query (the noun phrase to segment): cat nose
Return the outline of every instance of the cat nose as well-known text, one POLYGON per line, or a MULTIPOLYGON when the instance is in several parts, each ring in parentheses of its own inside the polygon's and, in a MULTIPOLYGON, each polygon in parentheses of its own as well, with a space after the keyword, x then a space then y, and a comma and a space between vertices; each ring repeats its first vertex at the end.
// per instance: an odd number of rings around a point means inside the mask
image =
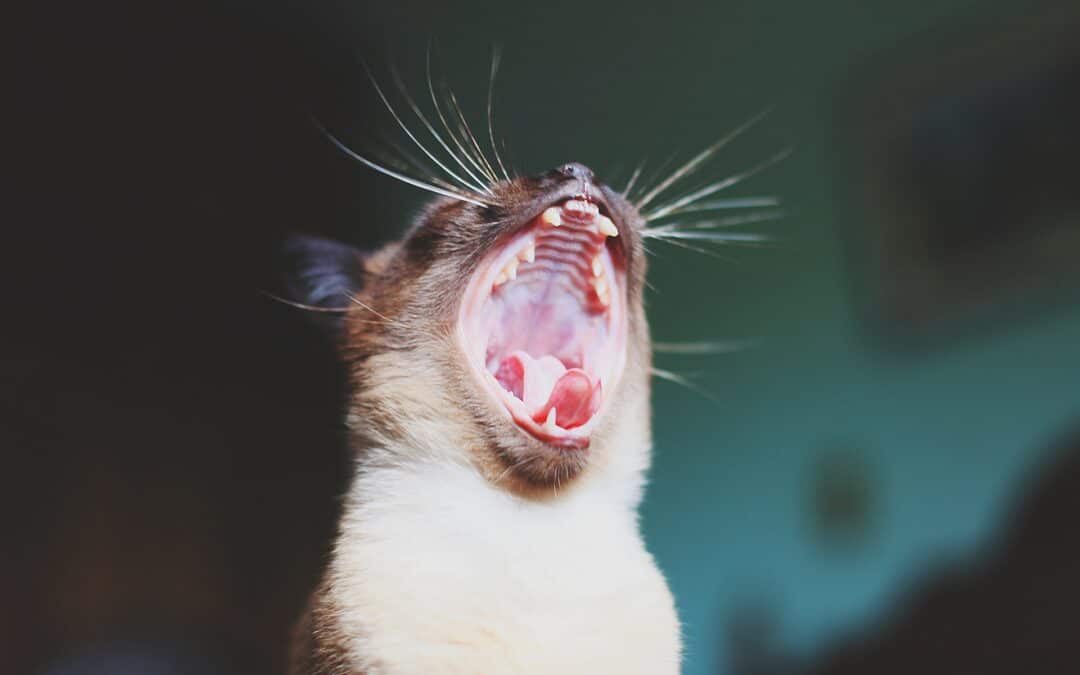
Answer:
POLYGON ((575 162, 571 162, 560 166, 555 169, 556 172, 568 178, 573 178, 591 182, 595 177, 594 172, 583 164, 575 162))

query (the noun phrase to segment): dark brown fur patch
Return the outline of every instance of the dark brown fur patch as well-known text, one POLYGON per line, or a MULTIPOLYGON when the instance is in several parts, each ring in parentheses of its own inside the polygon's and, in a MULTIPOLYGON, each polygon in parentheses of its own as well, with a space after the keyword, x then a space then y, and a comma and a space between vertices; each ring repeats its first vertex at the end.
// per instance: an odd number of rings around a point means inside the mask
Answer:
POLYGON ((324 583, 312 596, 306 609, 294 627, 290 654, 288 675, 364 675, 363 671, 352 665, 347 639, 338 626, 336 609, 324 583))

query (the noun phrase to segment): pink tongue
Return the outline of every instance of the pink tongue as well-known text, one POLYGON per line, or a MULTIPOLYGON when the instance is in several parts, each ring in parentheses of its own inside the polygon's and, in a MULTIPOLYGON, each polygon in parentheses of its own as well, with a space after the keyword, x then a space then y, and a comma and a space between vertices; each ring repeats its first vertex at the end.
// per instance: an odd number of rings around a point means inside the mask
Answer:
POLYGON ((543 424, 552 408, 556 409, 556 423, 565 430, 580 426, 589 420, 599 407, 601 390, 601 382, 594 387, 585 372, 579 369, 572 369, 567 371, 556 383, 546 404, 533 415, 533 420, 543 424))
POLYGON ((599 407, 602 390, 600 381, 593 385, 586 373, 578 368, 566 369, 558 359, 550 355, 535 359, 521 350, 512 353, 504 359, 495 375, 496 380, 508 391, 524 402, 526 409, 534 421, 541 424, 545 422, 551 409, 556 411, 556 424, 564 429, 574 428, 587 422, 599 407))

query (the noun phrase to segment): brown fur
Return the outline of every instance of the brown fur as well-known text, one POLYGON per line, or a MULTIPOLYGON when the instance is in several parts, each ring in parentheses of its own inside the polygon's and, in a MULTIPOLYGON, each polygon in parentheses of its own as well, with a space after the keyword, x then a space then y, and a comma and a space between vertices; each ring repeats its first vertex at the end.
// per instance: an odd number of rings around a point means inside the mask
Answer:
MULTIPOLYGON (((587 450, 555 449, 521 432, 509 421, 495 413, 476 387, 453 337, 460 294, 483 255, 499 241, 515 232, 553 202, 583 193, 580 181, 547 175, 495 186, 499 206, 486 208, 447 199, 438 200, 424 211, 405 239, 379 252, 367 265, 369 276, 347 318, 343 350, 355 394, 350 411, 354 447, 365 448, 379 441, 408 439, 412 425, 428 421, 455 432, 456 439, 468 447, 478 469, 488 478, 500 480, 515 491, 548 494, 557 483, 565 483, 580 474, 591 461, 601 461, 587 450), (418 368, 428 377, 415 377, 418 368)), ((627 305, 630 328, 627 370, 647 372, 649 367, 648 332, 641 301, 644 272, 644 257, 639 237, 640 217, 629 203, 611 189, 588 186, 590 197, 605 204, 621 233, 612 242, 627 273, 627 305)), ((602 441, 605 431, 601 424, 593 438, 602 441)))
MULTIPOLYGON (((495 206, 484 207, 445 198, 430 203, 401 241, 392 243, 365 261, 365 281, 346 317, 341 348, 353 393, 348 412, 351 445, 369 467, 397 459, 372 455, 374 449, 393 446, 424 448, 449 440, 466 451, 472 465, 483 477, 527 498, 544 499, 582 479, 591 467, 605 462, 606 442, 620 416, 609 413, 593 431, 590 447, 578 449, 553 448, 522 431, 506 417, 498 414, 477 386, 454 337, 462 291, 484 255, 499 242, 512 235, 551 204, 584 194, 607 210, 620 235, 609 240, 617 269, 625 272, 625 300, 628 323, 627 361, 622 383, 613 391, 612 412, 621 410, 620 397, 647 395, 650 358, 648 329, 642 303, 645 257, 638 232, 644 224, 634 207, 614 190, 556 171, 493 186, 495 206)), ((291 673, 298 675, 352 675, 346 656, 347 639, 336 626, 331 580, 326 579, 296 630, 291 673)))
POLYGON ((324 583, 312 596, 306 609, 294 627, 290 652, 289 671, 290 675, 364 675, 364 673, 350 665, 347 637, 341 632, 334 620, 335 612, 328 584, 324 583))

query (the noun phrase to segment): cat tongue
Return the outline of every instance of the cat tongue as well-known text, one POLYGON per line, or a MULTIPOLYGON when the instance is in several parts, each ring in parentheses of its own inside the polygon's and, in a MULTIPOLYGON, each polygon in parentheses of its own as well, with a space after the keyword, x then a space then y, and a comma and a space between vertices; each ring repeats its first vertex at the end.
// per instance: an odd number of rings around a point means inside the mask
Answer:
POLYGON ((557 380, 545 405, 533 414, 533 420, 542 423, 548 418, 550 411, 554 409, 556 414, 556 422, 562 429, 571 429, 582 425, 591 418, 599 407, 601 396, 601 383, 592 384, 588 376, 582 369, 569 369, 557 380))
POLYGON ((527 411, 534 421, 543 425, 551 411, 555 410, 555 421, 562 429, 570 429, 581 425, 588 421, 599 407, 601 396, 601 385, 598 381, 595 385, 581 368, 566 369, 556 357, 549 355, 534 359, 524 351, 519 350, 512 353, 503 360, 495 375, 496 379, 505 389, 524 402, 527 411))

